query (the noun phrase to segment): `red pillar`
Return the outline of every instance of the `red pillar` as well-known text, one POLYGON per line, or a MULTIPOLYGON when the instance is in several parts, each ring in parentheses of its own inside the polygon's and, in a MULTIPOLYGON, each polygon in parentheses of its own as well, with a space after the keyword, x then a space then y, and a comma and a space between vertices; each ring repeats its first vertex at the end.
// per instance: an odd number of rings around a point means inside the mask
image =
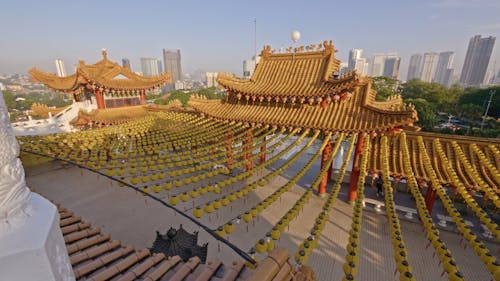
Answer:
POLYGON ((425 199, 427 209, 429 213, 432 213, 434 203, 436 199, 437 195, 437 191, 432 187, 432 183, 429 183, 429 184, 427 188, 425 199))
POLYGON ((246 168, 247 170, 251 170, 253 167, 253 160, 250 158, 253 156, 253 152, 252 135, 252 131, 247 131, 247 137, 246 144, 247 142, 246 149, 246 155, 247 163, 246 168))
POLYGON ((266 160, 266 145, 264 144, 262 145, 261 145, 260 149, 261 153, 260 160, 260 164, 263 164, 266 160))
POLYGON ((143 90, 141 90, 140 95, 140 102, 141 104, 145 104, 146 102, 146 98, 145 91, 143 90))
POLYGON ((364 148, 364 134, 362 133, 358 133, 357 141, 351 170, 349 187, 348 200, 350 203, 354 203, 356 199, 357 195, 357 185, 359 178, 360 174, 360 170, 359 170, 361 163, 361 159, 364 148))
POLYGON ((97 106, 98 109, 103 109, 105 108, 104 97, 101 91, 100 90, 96 90, 98 91, 95 91, 95 94, 97 106))
MULTIPOLYGON (((322 170, 324 166, 329 158, 331 154, 332 147, 332 143, 331 140, 328 140, 327 144, 324 149, 322 153, 321 164, 321 168, 322 170)), ((326 189, 329 175, 327 171, 323 176, 321 183, 319 185, 318 189, 318 193, 321 197, 322 196, 326 195, 326 189)))

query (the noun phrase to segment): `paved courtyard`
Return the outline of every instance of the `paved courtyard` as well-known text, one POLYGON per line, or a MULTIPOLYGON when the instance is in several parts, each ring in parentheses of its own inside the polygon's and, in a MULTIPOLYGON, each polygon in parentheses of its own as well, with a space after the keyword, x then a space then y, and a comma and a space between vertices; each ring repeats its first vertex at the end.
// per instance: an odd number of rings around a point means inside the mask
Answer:
MULTIPOLYGON (((177 227, 181 224, 189 231, 199 231, 199 244, 209 242, 208 259, 221 258, 225 263, 239 258, 231 249, 213 238, 192 222, 157 202, 138 193, 128 187, 120 187, 110 180, 87 170, 61 164, 60 162, 52 162, 46 165, 26 169, 27 184, 35 191, 71 210, 112 236, 138 248, 150 247, 155 237, 155 231, 165 232, 170 226, 177 227)), ((342 266, 345 260, 345 249, 352 218, 352 208, 347 202, 347 185, 344 185, 319 240, 319 245, 310 256, 308 264, 314 268, 319 280, 341 280, 343 276, 342 266)), ((400 280, 395 272, 395 265, 387 220, 383 214, 376 213, 368 204, 363 213, 363 226, 361 234, 361 244, 359 280, 400 280)), ((263 237, 288 210, 304 192, 304 188, 310 180, 306 177, 279 199, 262 212, 254 220, 247 224, 242 221, 227 239, 246 252, 253 246, 256 240, 263 237)), ((400 220, 404 239, 409 251, 409 260, 417 280, 447 280, 431 245, 427 248, 427 241, 421 225, 416 221, 400 220)), ((221 225, 253 206, 287 182, 287 170, 282 177, 276 178, 263 187, 258 187, 246 197, 201 218, 200 221, 211 228, 221 225)), ((453 231, 441 231, 441 238, 446 242, 466 280, 491 280, 492 278, 479 258, 467 244, 453 231)), ((307 236, 325 200, 313 195, 308 202, 282 235, 276 245, 285 247, 293 256, 297 250, 299 245, 307 236)), ((178 204, 179 208, 191 216, 191 208, 223 195, 211 194, 183 204, 178 204)), ((411 208, 411 201, 408 195, 399 195, 395 198, 411 208)), ((486 243, 492 253, 498 256, 499 244, 486 243)), ((373 188, 366 186, 366 196, 376 199, 373 188)), ((181 192, 175 189, 158 195, 166 201, 170 192, 175 193, 181 192)), ((297 169, 309 159, 304 159, 294 164, 290 169, 297 169)), ((223 191, 227 193, 239 187, 237 183, 223 191)), ((312 169, 316 171, 320 168, 316 164, 312 169)), ((315 175, 315 171, 307 173, 315 175)), ((256 173, 254 177, 262 176, 256 173)))

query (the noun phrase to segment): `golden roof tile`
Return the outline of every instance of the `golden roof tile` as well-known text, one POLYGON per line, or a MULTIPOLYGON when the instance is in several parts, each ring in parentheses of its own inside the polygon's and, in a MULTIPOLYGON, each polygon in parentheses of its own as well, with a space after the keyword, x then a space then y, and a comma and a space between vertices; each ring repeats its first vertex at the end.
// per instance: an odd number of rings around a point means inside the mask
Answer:
POLYGON ((343 90, 348 89, 357 83, 360 77, 354 72, 348 73, 341 77, 334 78, 333 73, 339 71, 340 61, 334 57, 335 49, 332 43, 325 41, 323 44, 323 50, 317 51, 311 51, 288 53, 274 53, 270 51, 270 46, 266 46, 261 53, 260 61, 257 65, 253 75, 250 80, 237 78, 230 74, 220 73, 218 75, 217 81, 219 85, 233 92, 245 95, 256 95, 270 97, 323 97, 343 90))

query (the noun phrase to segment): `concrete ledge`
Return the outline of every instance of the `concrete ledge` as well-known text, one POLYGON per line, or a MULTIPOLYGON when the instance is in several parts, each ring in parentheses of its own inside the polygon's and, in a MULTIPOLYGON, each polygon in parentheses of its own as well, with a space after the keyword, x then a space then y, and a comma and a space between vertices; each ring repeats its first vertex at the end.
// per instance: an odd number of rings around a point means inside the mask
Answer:
POLYGON ((0 265, 1 279, 6 281, 27 280, 41 281, 64 280, 75 280, 65 245, 59 225, 59 214, 55 205, 36 193, 32 193, 30 203, 33 209, 33 212, 24 225, 11 231, 0 239, 0 265))

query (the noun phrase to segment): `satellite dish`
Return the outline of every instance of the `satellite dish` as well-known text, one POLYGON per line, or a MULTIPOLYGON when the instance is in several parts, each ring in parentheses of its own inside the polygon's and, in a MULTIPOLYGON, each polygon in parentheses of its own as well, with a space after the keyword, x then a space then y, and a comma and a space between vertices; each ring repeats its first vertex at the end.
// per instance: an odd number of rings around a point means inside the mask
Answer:
POLYGON ((291 37, 291 38, 293 42, 298 42, 296 41, 300 40, 301 35, 299 31, 296 30, 292 32, 291 37))

